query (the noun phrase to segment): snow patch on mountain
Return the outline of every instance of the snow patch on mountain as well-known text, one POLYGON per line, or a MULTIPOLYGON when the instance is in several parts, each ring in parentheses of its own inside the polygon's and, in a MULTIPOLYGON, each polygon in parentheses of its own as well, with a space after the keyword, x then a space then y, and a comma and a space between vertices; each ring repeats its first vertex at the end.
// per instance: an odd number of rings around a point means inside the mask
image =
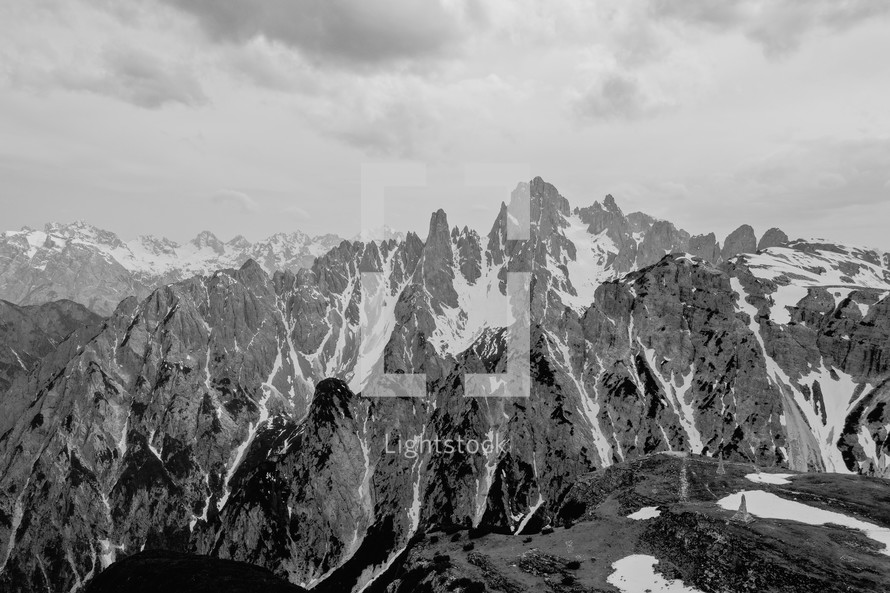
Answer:
POLYGON ((854 397, 858 385, 850 376, 837 369, 825 367, 813 370, 795 382, 768 353, 757 318, 759 310, 747 300, 748 295, 738 278, 731 278, 732 289, 739 295, 738 306, 750 318, 750 329, 762 350, 769 378, 795 405, 815 438, 826 471, 850 473, 836 444, 843 430, 845 420, 854 407, 865 395, 867 391, 863 389, 859 397, 854 397), (821 398, 809 396, 804 390, 805 385, 812 393, 816 393, 817 383, 821 398))
POLYGON ((739 257, 757 278, 775 281, 781 284, 793 283, 796 287, 837 287, 890 289, 890 271, 865 259, 868 253, 858 248, 832 244, 816 244, 800 241, 791 244, 787 247, 772 247, 756 254, 744 254, 739 257))
POLYGON ((567 257, 565 263, 570 280, 576 291, 576 295, 566 294, 562 295, 564 302, 575 309, 582 310, 588 308, 593 301, 595 290, 601 283, 614 277, 614 272, 608 269, 609 256, 618 253, 618 248, 612 240, 604 231, 596 235, 591 234, 588 230, 588 226, 576 215, 572 215, 566 218, 568 225, 564 232, 566 238, 572 242, 576 249, 576 255, 574 259, 567 257))
POLYGON ((628 515, 627 514, 627 518, 634 520, 646 520, 655 518, 659 517, 661 513, 658 507, 644 507, 639 510, 635 512, 628 515))
POLYGON ((703 593, 699 590, 685 585, 682 581, 665 579, 662 575, 655 572, 655 565, 659 562, 654 556, 635 554, 621 559, 611 564, 614 572, 607 578, 607 582, 623 593, 640 593, 645 591, 651 593, 703 593))
POLYGON ((795 476, 792 474, 778 474, 760 473, 752 473, 746 474, 745 478, 752 482, 761 484, 782 485, 786 485, 791 483, 789 479, 795 476))
POLYGON ((870 523, 839 513, 825 510, 798 502, 785 499, 772 493, 759 490, 748 490, 729 495, 719 500, 717 504, 726 510, 735 511, 740 507, 742 496, 746 499, 747 509, 750 514, 767 519, 775 519, 792 521, 817 526, 830 524, 843 526, 863 532, 867 537, 884 545, 883 554, 890 555, 890 529, 870 523))

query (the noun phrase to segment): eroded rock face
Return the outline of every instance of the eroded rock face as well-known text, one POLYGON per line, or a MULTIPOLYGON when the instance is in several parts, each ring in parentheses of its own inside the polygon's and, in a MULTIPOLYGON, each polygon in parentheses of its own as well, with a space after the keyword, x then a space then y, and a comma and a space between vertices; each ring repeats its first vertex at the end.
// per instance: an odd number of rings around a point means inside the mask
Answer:
POLYGON ((36 306, 21 307, 5 301, 0 301, 0 398, 17 378, 25 375, 39 361, 51 353, 57 345, 74 332, 83 328, 91 328, 100 323, 101 317, 79 304, 69 301, 58 301, 36 306))
MULTIPOLYGON (((602 204, 596 202, 590 207, 578 209, 577 214, 587 226, 590 233, 596 235, 603 233, 613 242, 608 248, 612 253, 609 261, 611 269, 622 274, 654 264, 668 253, 688 253, 714 264, 718 264, 742 253, 752 253, 756 251, 757 241, 751 226, 745 225, 731 235, 722 249, 713 233, 692 236, 682 229, 678 229, 670 222, 656 219, 643 213, 635 212, 625 216, 610 194, 602 204)), ((769 239, 775 241, 777 229, 772 229, 769 239)))
POLYGON ((750 225, 743 225, 728 235, 724 242, 721 254, 723 260, 728 260, 737 255, 745 253, 754 253, 757 249, 757 239, 753 229, 750 225))
POLYGON ((651 258, 683 235, 655 219, 623 217, 613 200, 575 213, 554 187, 537 178, 528 185, 532 226, 529 240, 509 240, 505 205, 485 239, 450 227, 443 210, 433 214, 428 237, 376 243, 342 242, 307 270, 270 276, 256 262, 162 287, 141 301, 128 298, 89 339, 67 340, 0 402, 0 582, 6 591, 34 591, 45 581, 65 591, 91 580, 110 561, 142 549, 168 549, 256 563, 301 586, 355 591, 384 572, 422 531, 438 527, 509 533, 547 524, 580 475, 659 451, 692 451, 767 466, 868 473, 887 452, 890 278, 862 252, 827 245, 791 244, 717 265, 682 254, 661 255, 654 264, 615 279, 616 252, 598 250, 604 240, 645 245, 651 258), (467 373, 503 373, 507 366, 505 300, 507 273, 530 273, 530 398, 464 398, 467 373), (416 398, 367 398, 360 394, 383 374, 426 373, 426 393, 416 398), (360 333, 362 271, 382 272, 386 288, 374 326, 360 333), (449 452, 429 445, 417 448, 417 441, 488 441, 489 448, 449 452), (360 352, 384 365, 357 365, 360 352))
POLYGON ((789 242, 789 237, 780 228, 770 228, 761 238, 757 246, 757 250, 760 251, 768 248, 781 246, 789 242))
POLYGON ((721 259, 721 249, 719 243, 717 243, 714 233, 710 233, 706 235, 697 235, 690 238, 688 253, 694 256, 699 257, 708 262, 716 265, 721 259))

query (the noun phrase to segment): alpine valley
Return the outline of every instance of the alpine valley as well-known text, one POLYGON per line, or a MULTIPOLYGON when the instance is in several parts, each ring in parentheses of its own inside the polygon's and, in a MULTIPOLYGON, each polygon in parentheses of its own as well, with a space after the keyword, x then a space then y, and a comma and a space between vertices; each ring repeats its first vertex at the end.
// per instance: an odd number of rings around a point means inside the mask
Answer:
POLYGON ((12 592, 270 590, 429 592, 452 591, 873 591, 890 589, 890 257, 882 252, 816 240, 792 240, 777 228, 758 236, 745 224, 719 243, 714 234, 695 235, 641 213, 624 214, 613 198, 578 208, 538 177, 514 191, 513 200, 531 195, 529 240, 508 240, 506 203, 487 234, 451 227, 443 209, 432 214, 428 234, 371 242, 292 234, 253 244, 239 238, 223 244, 207 232, 185 247, 152 238, 130 243, 82 223, 5 233, 0 241, 0 297, 0 367, 0 590, 12 592), (465 374, 505 372, 507 333, 492 311, 504 305, 508 271, 530 272, 530 397, 464 398, 465 374), (426 398, 370 398, 361 393, 382 371, 426 374, 426 398), (393 454, 393 443, 435 438, 507 442, 506 450, 448 452, 427 448, 415 455, 393 454), (381 272, 386 286, 372 331, 360 332, 362 272, 381 272), (744 493, 751 516, 732 521, 744 493), (357 365, 360 354, 383 365, 357 365))

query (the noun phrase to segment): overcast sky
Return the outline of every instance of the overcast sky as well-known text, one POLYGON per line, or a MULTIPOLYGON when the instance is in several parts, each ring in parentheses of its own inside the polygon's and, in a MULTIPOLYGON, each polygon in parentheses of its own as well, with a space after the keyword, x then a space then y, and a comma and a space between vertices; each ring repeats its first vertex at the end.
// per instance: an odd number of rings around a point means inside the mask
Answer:
POLYGON ((714 230, 720 238, 745 221, 759 233, 778 225, 793 236, 818 236, 890 249, 890 2, 867 0, 611 1, 445 0, 0 0, 0 228, 82 219, 130 238, 150 232, 183 241, 208 228, 225 241, 239 233, 253 239, 292 229, 352 236, 358 231, 362 163, 401 160, 429 163, 427 190, 391 190, 387 195, 387 223, 398 228, 425 229, 430 211, 444 206, 452 223, 488 228, 507 190, 466 188, 464 163, 527 163, 529 172, 553 183, 575 205, 587 205, 611 192, 625 211, 642 210, 696 233, 714 230))

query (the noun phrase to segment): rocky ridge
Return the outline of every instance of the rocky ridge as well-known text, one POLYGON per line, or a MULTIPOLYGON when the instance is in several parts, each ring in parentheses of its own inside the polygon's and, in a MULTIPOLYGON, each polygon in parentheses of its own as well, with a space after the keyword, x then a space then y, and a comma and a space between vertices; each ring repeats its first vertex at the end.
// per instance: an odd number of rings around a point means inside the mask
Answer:
MULTIPOLYGON (((253 243, 240 235, 224 243, 208 230, 183 245, 162 237, 144 236, 132 241, 123 241, 113 233, 78 221, 70 224, 48 223, 42 231, 28 228, 0 233, 0 298, 22 305, 40 304, 61 299, 73 300, 103 315, 110 315, 119 302, 130 295, 143 299, 155 288, 197 275, 209 275, 220 269, 240 266, 250 258, 270 274, 278 270, 295 272, 312 266, 314 260, 338 246, 343 240, 332 234, 311 237, 301 232, 279 233, 253 243)), ((668 252, 688 252, 716 264, 740 253, 753 252, 758 248, 753 229, 745 224, 727 238, 722 249, 713 234, 692 237, 671 223, 637 212, 625 216, 611 195, 589 207, 563 211, 568 231, 583 244, 578 244, 584 264, 595 268, 594 280, 605 280, 654 263, 668 252)), ((779 245, 789 240, 779 229, 771 229, 761 240, 759 248, 779 245)), ((404 242, 406 234, 384 227, 379 234, 387 240, 404 242)), ((369 236, 361 234, 351 242, 368 242, 369 236)))
POLYGON ((315 258, 339 244, 343 240, 333 234, 311 237, 300 231, 276 234, 264 240, 252 243, 240 235, 225 243, 207 230, 182 246, 168 239, 148 236, 125 242, 114 234, 79 221, 70 224, 48 223, 42 231, 28 228, 0 233, 0 298, 22 305, 40 304, 61 299, 73 300, 103 315, 109 315, 121 300, 131 295, 141 299, 160 286, 185 279, 197 274, 210 274, 219 269, 239 266, 249 259, 256 261, 267 271, 284 270, 296 271, 311 265, 315 258))
POLYGON ((622 216, 613 201, 574 211, 553 185, 535 178, 528 186, 533 224, 529 241, 508 241, 506 204, 487 235, 450 227, 442 210, 432 216, 427 237, 375 243, 343 242, 306 269, 269 275, 257 262, 164 286, 145 298, 124 300, 93 337, 66 339, 33 373, 12 383, 0 417, 0 581, 6 590, 32 591, 31 582, 50 582, 60 589, 78 589, 117 559, 143 549, 170 549, 259 564, 295 584, 320 590, 361 590, 400 563, 424 530, 443 529, 512 534, 552 522, 580 475, 661 451, 681 451, 798 470, 874 473, 883 469, 890 423, 887 344, 890 339, 890 274, 873 251, 800 241, 718 263, 635 243, 634 234, 648 228, 673 241, 685 236, 642 216, 622 216), (493 304, 503 297, 507 271, 531 273, 530 398, 464 399, 464 374, 503 372, 506 366, 504 329, 493 304), (356 368, 359 351, 391 373, 426 373, 427 397, 379 399, 360 396, 382 369, 356 368), (456 438, 510 442, 506 451, 393 453, 411 441, 456 438), (362 272, 382 272, 386 287, 371 331, 360 332, 362 272), (617 270, 638 261, 642 252, 656 261, 625 276, 617 270))

